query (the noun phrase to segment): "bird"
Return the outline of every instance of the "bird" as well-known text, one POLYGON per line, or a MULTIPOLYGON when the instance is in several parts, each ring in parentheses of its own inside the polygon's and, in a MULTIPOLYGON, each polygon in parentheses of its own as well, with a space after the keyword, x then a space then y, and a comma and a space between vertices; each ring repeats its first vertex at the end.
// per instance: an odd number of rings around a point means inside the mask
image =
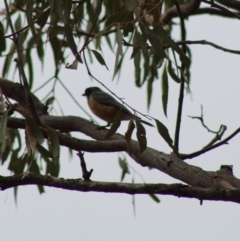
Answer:
POLYGON ((152 124, 141 119, 132 114, 129 110, 110 95, 107 93, 103 91, 98 87, 88 87, 90 88, 86 88, 84 94, 82 94, 82 96, 86 96, 88 103, 89 107, 93 113, 94 114, 101 119, 109 123, 105 126, 101 126, 104 127, 102 128, 109 127, 113 121, 115 115, 120 111, 121 111, 121 121, 129 120, 138 118, 137 119, 144 124, 151 126, 153 126, 152 124))

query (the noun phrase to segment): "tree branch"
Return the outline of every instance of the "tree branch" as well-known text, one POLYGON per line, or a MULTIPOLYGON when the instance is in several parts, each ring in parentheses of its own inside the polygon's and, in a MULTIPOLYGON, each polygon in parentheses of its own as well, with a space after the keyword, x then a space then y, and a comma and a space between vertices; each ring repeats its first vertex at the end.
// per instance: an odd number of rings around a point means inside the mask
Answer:
POLYGON ((217 143, 217 144, 207 147, 203 149, 190 154, 180 154, 180 156, 183 160, 187 159, 191 159, 203 154, 216 148, 222 145, 227 144, 229 143, 227 142, 240 132, 240 127, 237 129, 230 135, 226 138, 220 142, 217 143))
POLYGON ((222 47, 206 40, 202 40, 192 41, 187 40, 185 41, 181 41, 177 42, 178 45, 187 44, 191 45, 192 44, 197 44, 208 45, 213 47, 217 49, 219 49, 225 52, 233 53, 234 54, 238 54, 239 56, 240 52, 239 50, 233 50, 222 47))
POLYGON ((240 19, 240 16, 237 14, 224 7, 220 5, 215 3, 214 0, 208 0, 210 1, 206 0, 201 0, 201 1, 210 5, 212 6, 210 7, 216 8, 222 11, 223 12, 230 14, 234 16, 239 19, 240 19))
POLYGON ((218 2, 228 7, 233 8, 237 10, 240 10, 240 1, 238 0, 215 0, 218 2))
MULTIPOLYGON (((181 68, 181 80, 179 92, 178 106, 176 122, 175 135, 174 141, 174 145, 177 151, 179 150, 179 144, 180 132, 181 124, 182 112, 184 97, 185 78, 184 74, 185 74, 186 67, 184 63, 182 61, 181 68)), ((181 40, 183 41, 182 50, 185 55, 186 53, 186 44, 184 44, 184 42, 186 39, 186 32, 184 19, 183 14, 179 5, 178 1, 174 0, 173 1, 175 5, 180 19, 181 35, 181 40)))
MULTIPOLYGON (((201 1, 202 0, 193 0, 184 4, 180 5, 180 10, 182 14, 183 17, 185 18, 193 13, 199 8, 201 1)), ((176 6, 174 6, 170 8, 161 16, 160 22, 164 25, 164 24, 168 24, 171 20, 173 18, 179 16, 178 11, 176 6)))
MULTIPOLYGON (((128 153, 138 164, 152 168, 154 168, 188 184, 195 187, 212 188, 222 188, 226 189, 233 188, 240 188, 240 180, 232 175, 223 175, 222 173, 214 172, 208 172, 198 167, 191 165, 182 161, 182 159, 173 152, 169 155, 154 149, 148 147, 145 151, 141 152, 139 149, 139 145, 137 141, 131 140, 130 144, 131 146, 131 153, 128 153)), ((61 144, 77 151, 87 149, 92 152, 96 151, 100 152, 101 151, 113 152, 114 150, 119 151, 127 151, 127 144, 123 135, 115 134, 108 140, 104 139, 108 130, 96 130, 96 125, 80 117, 68 116, 59 117, 42 114, 40 117, 42 125, 44 125, 63 132, 76 131, 83 133, 98 141, 91 141, 81 140, 59 133, 59 139, 61 144)), ((15 84, 9 81, 0 78, 0 86, 4 94, 9 93, 9 98, 15 97, 17 99, 21 96, 21 92, 24 91, 19 84, 15 84), (11 91, 7 91, 8 85, 11 86, 11 91)), ((9 118, 8 127, 20 128, 24 128, 24 121, 21 121, 9 118)), ((21 103, 25 104, 25 100, 21 100, 21 103)), ((39 101, 36 96, 34 100, 39 101)))
POLYGON ((22 178, 23 174, 5 177, 0 175, 0 187, 2 191, 11 188, 18 186, 31 185, 40 185, 68 190, 72 190, 84 192, 96 192, 119 193, 123 193, 132 195, 139 194, 152 194, 171 195, 176 197, 193 198, 201 200, 218 201, 229 201, 233 202, 240 203, 240 190, 238 189, 227 190, 214 188, 212 189, 193 187, 181 184, 158 184, 116 183, 103 182, 89 181, 85 181, 81 179, 66 179, 49 176, 40 175, 32 173, 28 173, 24 178, 22 178))

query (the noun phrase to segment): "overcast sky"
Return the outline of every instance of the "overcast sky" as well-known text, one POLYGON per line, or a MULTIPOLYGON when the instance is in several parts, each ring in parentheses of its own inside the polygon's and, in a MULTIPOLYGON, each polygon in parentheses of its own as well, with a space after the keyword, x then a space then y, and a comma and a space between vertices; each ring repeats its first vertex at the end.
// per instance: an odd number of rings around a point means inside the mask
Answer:
MULTIPOLYGON (((53 240, 63 241, 68 240, 139 240, 166 240, 170 241, 181 240, 203 240, 234 241, 240 240, 240 209, 238 204, 230 203, 204 201, 201 207, 199 201, 195 200, 165 196, 159 196, 161 203, 157 204, 147 195, 135 195, 136 215, 134 215, 132 203, 132 196, 121 194, 85 193, 45 188, 46 192, 40 196, 35 186, 19 187, 17 207, 14 201, 13 190, 7 190, 0 193, 0 230, 1 240, 7 241, 18 240, 32 241, 53 240)), ((200 105, 203 104, 205 122, 211 129, 218 130, 220 125, 224 123, 228 127, 225 136, 229 135, 239 126, 240 114, 240 81, 239 55, 229 54, 204 45, 192 45, 191 89, 192 95, 186 95, 184 103, 183 117, 180 141, 180 152, 185 153, 190 153, 201 148, 209 142, 213 136, 204 129, 197 120, 189 119, 188 115, 196 116, 200 115, 200 105)), ((114 53, 109 52, 105 43, 103 49, 104 57, 110 70, 108 71, 96 62, 91 67, 92 73, 115 93, 130 105, 142 112, 147 113, 146 102, 146 85, 141 89, 136 89, 134 85, 134 68, 129 55, 125 60, 119 81, 112 79, 114 64, 114 53)), ((216 17, 199 16, 201 17, 191 17, 187 23, 187 40, 200 40, 204 39, 230 49, 240 50, 240 20, 221 19, 216 17)), ((232 139, 228 144, 187 162, 210 171, 216 171, 222 164, 233 165, 234 176, 240 177, 240 135, 232 139)), ((120 181, 121 171, 118 164, 118 157, 126 154, 97 154, 85 153, 85 157, 88 167, 95 169, 91 178, 95 181, 120 181)), ((160 120, 169 128, 170 134, 174 135, 176 111, 179 86, 174 81, 170 81, 170 97, 168 111, 168 119, 164 116, 161 105, 161 83, 159 79, 154 84, 154 90, 152 103, 149 114, 160 120)), ((62 66, 60 78, 83 107, 88 110, 86 99, 81 96, 85 89, 90 86, 100 86, 88 77, 85 65, 79 65, 76 71, 66 69, 62 66)), ((136 164, 131 158, 127 156, 128 164, 138 172, 134 176, 135 182, 142 182, 140 175, 144 177, 145 183, 177 183, 181 182, 158 171, 142 167, 136 164)), ((60 178, 80 178, 81 174, 78 158, 74 152, 73 159, 69 159, 68 150, 63 146, 60 159, 61 165, 60 178)), ((35 69, 34 90, 46 80, 53 75, 54 65, 49 48, 45 48, 46 54, 43 72, 39 61, 34 61, 35 69)), ((62 87, 58 84, 56 90, 56 96, 60 102, 65 115, 74 115, 89 119, 74 103, 62 87)), ((163 141, 154 128, 146 127, 147 132, 148 146, 167 153, 171 152, 168 145, 163 141)), ((48 86, 35 94, 41 99, 51 86, 48 86)), ((9 175, 6 165, 0 167, 0 175, 9 175)), ((124 133, 128 123, 122 123, 119 133, 124 133)), ((125 182, 131 182, 133 177, 133 170, 126 178, 125 182)), ((174 32, 175 40, 179 39, 179 31, 175 27, 174 32)), ((7 77, 15 82, 19 81, 17 75, 12 80, 12 73, 7 77)), ((0 59, 0 71, 2 71, 4 57, 0 59)), ((55 104, 56 114, 60 115, 59 106, 55 104)), ((75 137, 86 138, 83 134, 75 133, 75 137)), ((70 55, 68 63, 75 60, 70 55)), ((101 120, 97 119, 100 124, 104 124, 101 120)))

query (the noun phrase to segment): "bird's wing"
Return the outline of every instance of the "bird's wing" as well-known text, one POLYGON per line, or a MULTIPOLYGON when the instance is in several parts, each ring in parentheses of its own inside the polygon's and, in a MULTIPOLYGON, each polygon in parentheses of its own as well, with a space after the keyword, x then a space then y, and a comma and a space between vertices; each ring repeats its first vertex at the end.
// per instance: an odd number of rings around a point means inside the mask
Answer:
POLYGON ((121 108, 124 113, 126 114, 133 115, 129 110, 120 103, 115 100, 112 96, 104 92, 99 92, 101 91, 97 92, 96 92, 92 94, 93 99, 95 100, 99 103, 103 105, 109 106, 113 106, 119 108, 121 108))

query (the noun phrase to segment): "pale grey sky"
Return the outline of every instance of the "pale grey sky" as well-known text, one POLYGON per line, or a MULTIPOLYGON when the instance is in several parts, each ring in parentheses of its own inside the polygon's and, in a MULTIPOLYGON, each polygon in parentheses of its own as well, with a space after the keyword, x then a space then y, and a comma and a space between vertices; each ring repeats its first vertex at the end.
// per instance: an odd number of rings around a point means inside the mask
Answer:
MULTIPOLYGON (((135 196, 136 208, 136 216, 134 216, 131 195, 71 192, 52 188, 46 188, 46 193, 39 195, 37 188, 33 186, 19 187, 17 208, 14 202, 13 190, 8 190, 0 193, 0 231, 1 239, 5 241, 20 240, 32 241, 53 240, 63 241, 68 240, 127 240, 136 240, 140 241, 151 240, 166 240, 170 241, 181 240, 189 241, 193 240, 198 241, 202 240, 235 241, 240 240, 240 210, 239 205, 233 203, 215 202, 203 202, 202 207, 197 200, 178 198, 167 196, 159 196, 162 202, 158 205, 146 195, 135 196)), ((197 120, 191 120, 187 115, 200 115, 200 105, 203 104, 205 121, 213 129, 218 129, 220 124, 227 124, 226 136, 239 127, 240 113, 240 81, 239 55, 229 54, 204 45, 193 45, 192 49, 191 86, 192 96, 186 95, 183 116, 180 144, 181 152, 188 153, 198 150, 213 137, 200 124, 197 120)), ((188 40, 207 40, 227 48, 240 50, 239 20, 222 19, 211 16, 190 17, 186 23, 188 40)), ((134 88, 134 68, 128 56, 125 60, 119 82, 112 79, 114 64, 114 54, 104 49, 104 56, 110 70, 108 71, 96 62, 90 67, 93 74, 134 108, 146 113, 146 88, 138 89, 134 88)), ((240 178, 240 136, 238 135, 226 145, 199 157, 187 162, 193 165, 197 165, 206 170, 216 171, 222 164, 233 165, 235 175, 240 178)), ((88 167, 94 169, 92 179, 102 181, 119 181, 121 173, 118 163, 118 154, 98 154, 84 153, 88 167)), ((174 81, 170 81, 170 100, 168 110, 168 120, 164 116, 161 105, 161 87, 160 80, 154 83, 154 90, 152 103, 149 114, 161 120, 169 128, 170 134, 174 134, 176 107, 176 101, 178 97, 178 86, 174 81)), ((85 69, 84 65, 79 65, 77 71, 67 70, 62 66, 60 77, 82 106, 88 110, 86 99, 81 96, 85 89, 90 86, 100 86, 95 82, 90 80, 85 69)), ((79 178, 81 174, 78 158, 74 152, 74 158, 70 161, 67 149, 63 147, 60 160, 61 164, 60 178, 79 178)), ((178 183, 180 182, 160 172, 139 166, 127 156, 128 163, 142 175, 147 183, 178 183)), ((88 118, 73 102, 60 85, 57 85, 56 95, 61 102, 65 115, 75 115, 88 118)), ((35 66, 35 89, 53 74, 54 64, 50 57, 45 59, 43 73, 38 61, 34 62, 35 66)), ((157 133, 156 129, 146 127, 147 131, 148 146, 152 147, 167 153, 171 150, 157 133)), ((0 175, 9 175, 5 165, 0 167, 0 175)), ((126 129, 127 123, 123 123, 119 132, 124 133, 126 129)), ((46 92, 46 88, 36 93, 41 98, 46 92)), ((179 31, 175 27, 174 32, 175 39, 179 38, 179 31)), ((135 173, 135 182, 142 182, 141 178, 135 173)), ((131 182, 132 174, 126 177, 125 182, 131 182)), ((3 58, 0 58, 0 72, 3 65, 3 58)), ((18 82, 17 74, 13 80, 10 74, 9 79, 18 82)), ((82 134, 76 133, 77 137, 86 138, 82 134)), ((73 57, 69 57, 69 62, 73 61, 73 57)))

